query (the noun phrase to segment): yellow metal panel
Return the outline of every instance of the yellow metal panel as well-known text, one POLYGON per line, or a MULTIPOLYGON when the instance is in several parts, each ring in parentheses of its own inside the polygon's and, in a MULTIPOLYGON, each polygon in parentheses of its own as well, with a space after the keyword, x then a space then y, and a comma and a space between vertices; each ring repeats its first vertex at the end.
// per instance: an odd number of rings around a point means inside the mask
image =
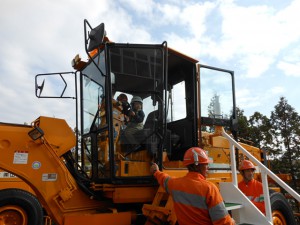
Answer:
POLYGON ((121 176, 125 177, 136 176, 150 176, 150 166, 149 162, 145 162, 127 161, 121 161, 121 176))
POLYGON ((112 224, 121 225, 131 225, 131 213, 129 212, 121 212, 119 213, 112 213, 92 214, 80 214, 80 213, 73 215, 67 215, 64 220, 64 225, 70 225, 83 224, 81 225, 87 224, 85 225, 91 224, 112 225, 112 224))
POLYGON ((72 130, 68 125, 65 120, 61 119, 46 117, 40 117, 39 120, 39 127, 44 131, 46 140, 50 143, 51 143, 52 148, 56 150, 57 154, 60 156, 67 152, 68 151, 73 147, 74 147, 76 143, 76 139, 75 135, 72 130))
POLYGON ((145 202, 151 202, 153 199, 156 193, 157 189, 157 187, 127 187, 125 188, 116 188, 114 192, 113 193, 113 202, 116 203, 126 203, 145 202))

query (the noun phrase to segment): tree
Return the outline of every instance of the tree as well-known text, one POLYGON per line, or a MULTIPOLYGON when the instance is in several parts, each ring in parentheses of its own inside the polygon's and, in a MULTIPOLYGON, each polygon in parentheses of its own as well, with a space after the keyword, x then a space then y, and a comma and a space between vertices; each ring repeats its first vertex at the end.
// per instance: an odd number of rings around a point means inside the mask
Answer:
POLYGON ((237 111, 238 125, 238 137, 240 141, 247 143, 253 146, 263 150, 265 154, 267 154, 272 139, 270 133, 268 132, 270 128, 270 120, 265 116, 258 112, 255 112, 247 121, 247 117, 243 114, 244 111, 238 108, 237 107, 236 113, 237 111))
POLYGON ((258 112, 255 112, 249 119, 248 124, 249 122, 249 138, 253 143, 256 147, 267 150, 270 148, 270 144, 272 143, 272 137, 269 131, 271 127, 270 120, 265 116, 258 112))
POLYGON ((298 114, 292 106, 288 104, 287 100, 283 97, 281 97, 277 105, 275 105, 274 109, 271 113, 270 121, 271 125, 270 134, 272 135, 273 145, 270 151, 271 155, 273 159, 271 163, 273 172, 278 173, 285 173, 289 172, 292 177, 292 182, 295 189, 297 188, 297 181, 300 177, 300 161, 300 150, 299 146, 300 142, 300 118, 298 114))
POLYGON ((236 107, 236 115, 238 123, 238 129, 237 133, 238 137, 242 139, 249 140, 249 124, 247 118, 244 114, 244 110, 243 110, 238 107, 236 107))

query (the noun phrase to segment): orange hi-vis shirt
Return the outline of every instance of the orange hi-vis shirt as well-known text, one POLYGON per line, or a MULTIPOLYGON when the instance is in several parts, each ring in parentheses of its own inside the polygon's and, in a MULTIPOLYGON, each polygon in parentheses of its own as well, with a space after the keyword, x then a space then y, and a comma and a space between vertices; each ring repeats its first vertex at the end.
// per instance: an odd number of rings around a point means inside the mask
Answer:
POLYGON ((263 188, 262 183, 254 179, 253 179, 247 183, 243 180, 244 181, 239 182, 238 186, 239 188, 256 207, 264 214, 265 214, 265 209, 263 192, 263 188))
POLYGON ((186 176, 177 178, 172 178, 166 174, 160 171, 156 171, 154 175, 160 185, 164 187, 167 193, 171 194, 173 198, 175 214, 176 214, 179 225, 233 225, 234 222, 228 213, 226 209, 221 195, 217 187, 213 183, 206 181, 204 177, 200 174, 196 172, 188 172, 186 176))

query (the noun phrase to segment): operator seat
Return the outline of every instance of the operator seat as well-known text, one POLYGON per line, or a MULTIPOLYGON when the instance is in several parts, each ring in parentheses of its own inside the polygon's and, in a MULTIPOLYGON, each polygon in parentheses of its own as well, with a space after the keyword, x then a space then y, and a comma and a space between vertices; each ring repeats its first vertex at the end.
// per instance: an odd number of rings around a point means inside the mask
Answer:
POLYGON ((157 125, 158 115, 158 110, 156 110, 149 113, 146 119, 142 130, 139 131, 134 134, 137 141, 137 143, 129 143, 128 141, 122 133, 121 138, 121 140, 124 145, 125 149, 126 155, 130 154, 132 152, 147 149, 150 154, 151 154, 155 153, 158 145, 158 138, 156 134, 155 135, 155 130, 157 125), (128 152, 128 147, 130 147, 130 149, 128 152))
MULTIPOLYGON (((158 110, 153 110, 155 111, 150 112, 147 117, 145 121, 143 129, 135 134, 136 139, 138 140, 139 144, 136 148, 126 153, 126 155, 129 154, 134 151, 137 151, 145 149, 149 152, 149 154, 153 155, 156 153, 159 146, 160 140, 162 137, 159 136, 158 131, 158 120, 159 114, 158 110)), ((164 145, 164 149, 170 149, 171 147, 171 131, 167 130, 166 136, 163 145, 164 145)))
POLYGON ((150 112, 147 117, 144 124, 144 129, 153 129, 155 127, 158 120, 158 110, 153 110, 155 111, 150 112))

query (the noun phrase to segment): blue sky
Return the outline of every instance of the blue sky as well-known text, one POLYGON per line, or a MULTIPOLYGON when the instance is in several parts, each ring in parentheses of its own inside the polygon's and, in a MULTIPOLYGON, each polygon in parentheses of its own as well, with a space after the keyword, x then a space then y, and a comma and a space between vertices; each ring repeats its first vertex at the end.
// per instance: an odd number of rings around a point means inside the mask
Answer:
POLYGON ((85 59, 84 44, 83 20, 87 19, 93 27, 104 21, 108 37, 115 42, 146 43, 161 43, 166 40, 169 46, 199 60, 203 64, 235 71, 236 95, 237 106, 244 110, 246 115, 251 116, 256 110, 269 117, 271 112, 281 96, 285 96, 289 103, 299 114, 300 110, 299 96, 300 92, 298 85, 300 78, 300 28, 299 22, 300 0, 223 0, 215 1, 167 0, 163 1, 145 0, 122 0, 114 1, 104 0, 74 1, 66 0, 2 0, 0 11, 1 42, 0 49, 0 92, 1 98, 0 105, 1 109, 0 122, 29 123, 41 115, 65 118, 69 123, 73 123, 73 100, 43 99, 36 99, 34 92, 34 76, 39 73, 72 71, 71 60, 78 53, 85 59))

